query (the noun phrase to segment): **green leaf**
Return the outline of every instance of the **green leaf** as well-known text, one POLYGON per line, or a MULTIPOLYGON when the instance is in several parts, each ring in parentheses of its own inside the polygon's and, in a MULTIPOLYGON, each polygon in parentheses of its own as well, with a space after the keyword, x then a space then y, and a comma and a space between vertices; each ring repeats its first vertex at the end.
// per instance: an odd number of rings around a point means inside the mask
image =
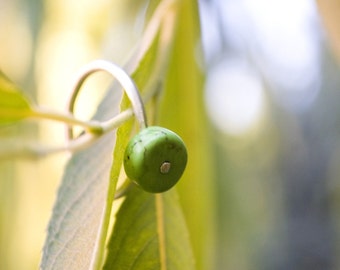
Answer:
POLYGON ((161 105, 160 120, 162 125, 173 130, 180 135, 186 144, 188 152, 188 164, 183 176, 177 186, 181 203, 191 236, 192 244, 198 269, 213 269, 215 215, 214 211, 216 198, 214 192, 215 188, 213 168, 212 139, 204 108, 203 95, 203 76, 202 69, 198 67, 199 47, 199 40, 200 34, 197 1, 181 1, 180 6, 174 44, 161 105))
POLYGON ((108 256, 110 259, 105 264, 104 269, 118 269, 122 270, 126 269, 135 270, 141 269, 156 270, 162 269, 187 270, 194 269, 194 262, 189 242, 189 238, 184 219, 178 200, 177 194, 175 190, 162 194, 155 195, 141 191, 138 187, 133 187, 129 191, 125 200, 117 213, 115 227, 108 248, 108 256))
MULTIPOLYGON (((89 269, 90 262, 92 257, 106 199, 110 169, 112 164, 112 151, 115 141, 115 133, 109 133, 87 149, 74 154, 68 163, 59 189, 57 198, 49 224, 47 238, 45 242, 41 264, 41 269, 89 269)), ((116 91, 109 91, 101 104, 95 119, 102 120, 106 120, 118 113, 118 106, 121 94, 116 91)))
POLYGON ((30 116, 31 112, 30 104, 18 88, 0 71, 0 125, 12 123, 20 120, 26 117, 30 116))
MULTIPOLYGON (((126 194, 126 198, 117 215, 113 233, 110 239, 109 249, 105 263, 105 269, 174 269, 179 270, 194 269, 194 261, 184 218, 179 204, 177 198, 176 189, 171 190, 171 192, 156 195, 142 191, 140 188, 134 188, 126 194), (140 223, 131 226, 131 223, 138 222, 140 217, 143 217, 140 223)), ((142 93, 147 86, 158 87, 159 81, 163 81, 165 77, 158 75, 163 73, 165 64, 169 55, 160 55, 160 52, 164 53, 164 46, 170 47, 170 46, 160 42, 162 36, 160 32, 157 36, 152 45, 139 65, 139 67, 132 76, 142 93), (155 83, 149 82, 156 79, 155 83), (165 58, 161 62, 159 58, 165 58)), ((117 142, 114 153, 114 162, 111 173, 111 182, 117 181, 125 148, 131 136, 132 123, 128 123, 120 127, 117 133, 117 142)), ((148 107, 152 117, 156 110, 155 104, 151 103, 148 107)), ((129 106, 129 102, 126 98, 122 103, 122 108, 129 106)))

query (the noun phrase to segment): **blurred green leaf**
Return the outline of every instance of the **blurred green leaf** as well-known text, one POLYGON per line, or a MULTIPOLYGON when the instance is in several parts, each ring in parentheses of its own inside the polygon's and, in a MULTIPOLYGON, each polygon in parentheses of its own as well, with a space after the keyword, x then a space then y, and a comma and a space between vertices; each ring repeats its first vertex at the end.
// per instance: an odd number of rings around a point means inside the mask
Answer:
POLYGON ((0 125, 12 123, 20 120, 27 117, 31 114, 31 109, 29 103, 22 93, 19 88, 18 88, 6 77, 4 73, 0 71, 0 125))

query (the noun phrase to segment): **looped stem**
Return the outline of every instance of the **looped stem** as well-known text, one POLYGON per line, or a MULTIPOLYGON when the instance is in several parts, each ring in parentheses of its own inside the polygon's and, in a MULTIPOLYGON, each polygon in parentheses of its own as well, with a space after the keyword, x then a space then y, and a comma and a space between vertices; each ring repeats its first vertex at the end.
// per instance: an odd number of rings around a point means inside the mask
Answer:
MULTIPOLYGON (((135 116, 139 123, 141 128, 145 128, 147 126, 146 117, 145 111, 142 99, 137 88, 137 87, 131 78, 122 68, 115 64, 104 60, 95 60, 82 67, 75 79, 73 90, 69 101, 68 110, 73 115, 76 100, 82 86, 85 80, 93 73, 99 71, 104 71, 108 73, 114 77, 120 83, 131 102, 135 116)), ((68 127, 68 138, 71 139, 73 138, 73 134, 72 127, 68 127)))

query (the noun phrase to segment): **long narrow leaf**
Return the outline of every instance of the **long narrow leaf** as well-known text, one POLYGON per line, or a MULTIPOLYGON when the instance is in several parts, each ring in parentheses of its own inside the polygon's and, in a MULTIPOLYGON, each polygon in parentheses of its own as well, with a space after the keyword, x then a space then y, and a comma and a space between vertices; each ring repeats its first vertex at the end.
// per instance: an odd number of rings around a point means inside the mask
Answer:
POLYGON ((134 187, 129 190, 126 199, 117 214, 117 219, 113 233, 109 244, 108 259, 103 269, 137 270, 139 269, 158 270, 160 269, 187 270, 195 269, 189 238, 184 219, 178 200, 177 194, 175 190, 162 194, 156 195, 144 192, 137 187, 134 187))

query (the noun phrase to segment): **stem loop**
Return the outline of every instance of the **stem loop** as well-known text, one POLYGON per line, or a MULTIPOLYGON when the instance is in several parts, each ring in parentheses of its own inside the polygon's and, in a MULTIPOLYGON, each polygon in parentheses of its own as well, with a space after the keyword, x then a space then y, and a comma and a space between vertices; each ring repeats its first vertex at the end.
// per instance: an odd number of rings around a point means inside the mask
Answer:
MULTIPOLYGON (((76 100, 82 86, 85 80, 93 73, 99 71, 105 71, 114 77, 120 83, 131 102, 134 114, 140 124, 140 127, 143 128, 147 126, 144 105, 136 85, 130 77, 122 68, 115 64, 104 60, 95 60, 82 67, 75 79, 75 81, 71 97, 70 98, 68 107, 68 111, 73 114, 76 100)), ((73 132, 71 126, 68 129, 68 138, 71 139, 73 138, 73 132)))

